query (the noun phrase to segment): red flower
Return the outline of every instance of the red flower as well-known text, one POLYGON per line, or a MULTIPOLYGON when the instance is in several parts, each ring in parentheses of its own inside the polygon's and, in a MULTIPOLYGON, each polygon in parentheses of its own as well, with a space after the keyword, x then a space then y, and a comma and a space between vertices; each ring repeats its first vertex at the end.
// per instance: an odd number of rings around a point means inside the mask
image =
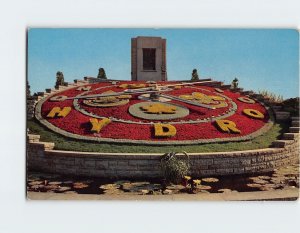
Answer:
MULTIPOLYGON (((180 140, 212 139, 217 138, 239 137, 250 134, 260 129, 268 122, 269 118, 267 110, 259 103, 250 104, 239 101, 237 98, 243 96, 238 93, 234 93, 226 89, 223 94, 231 99, 237 104, 237 109, 234 115, 225 118, 236 123, 237 128, 242 132, 239 134, 231 134, 220 132, 213 122, 200 123, 196 124, 174 124, 178 133, 174 137, 158 139, 154 137, 153 125, 133 124, 119 122, 113 121, 102 129, 99 134, 94 134, 91 130, 91 125, 89 121, 92 117, 84 114, 74 109, 73 100, 67 100, 60 102, 55 102, 46 100, 42 106, 42 117, 46 119, 55 126, 70 133, 94 137, 98 137, 118 139, 151 140, 157 141, 180 140), (47 114, 56 106, 62 108, 68 106, 72 107, 71 111, 65 118, 46 118, 47 114), (246 108, 251 108, 259 111, 265 115, 265 119, 252 119, 241 112, 246 108)), ((80 99, 78 102, 81 108, 96 115, 104 117, 112 117, 125 120, 148 122, 147 120, 139 119, 129 114, 128 111, 129 106, 136 103, 143 102, 134 95, 129 103, 121 106, 100 108, 87 106, 82 103, 83 99, 80 99)), ((194 106, 178 101, 173 101, 170 103, 175 103, 189 108, 190 114, 183 118, 174 121, 187 121, 215 117, 224 113, 233 107, 230 101, 226 101, 229 106, 213 110, 205 108, 194 106)), ((106 87, 107 83, 88 84, 94 90, 86 94, 98 94, 110 90, 117 92, 125 90, 116 86, 106 87), (95 89, 100 87, 105 87, 98 90, 95 89)), ((210 94, 215 91, 212 87, 200 87, 205 90, 200 90, 192 88, 183 88, 173 91, 167 93, 176 96, 187 94, 191 94, 191 92, 201 91, 205 94, 210 94)), ((62 92, 56 95, 64 95, 70 97, 75 96, 83 92, 75 88, 62 92)), ((125 82, 129 84, 134 82, 125 82)))

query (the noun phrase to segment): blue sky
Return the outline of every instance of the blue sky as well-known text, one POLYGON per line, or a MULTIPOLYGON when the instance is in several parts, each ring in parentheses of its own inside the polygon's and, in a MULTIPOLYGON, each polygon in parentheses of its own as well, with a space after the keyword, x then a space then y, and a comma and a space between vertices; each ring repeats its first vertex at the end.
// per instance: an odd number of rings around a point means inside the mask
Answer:
POLYGON ((54 86, 57 71, 62 71, 66 81, 71 82, 75 79, 81 79, 85 76, 97 77, 98 67, 104 67, 108 78, 124 80, 130 80, 131 64, 130 58, 131 38, 138 36, 160 36, 167 39, 167 71, 169 80, 177 80, 190 79, 192 70, 196 67, 201 78, 212 78, 229 84, 236 76, 239 80, 240 86, 247 90, 267 90, 281 95, 286 98, 299 96, 299 38, 297 30, 263 29, 242 30, 238 29, 50 29, 41 29, 35 28, 28 31, 28 77, 32 93, 54 86))

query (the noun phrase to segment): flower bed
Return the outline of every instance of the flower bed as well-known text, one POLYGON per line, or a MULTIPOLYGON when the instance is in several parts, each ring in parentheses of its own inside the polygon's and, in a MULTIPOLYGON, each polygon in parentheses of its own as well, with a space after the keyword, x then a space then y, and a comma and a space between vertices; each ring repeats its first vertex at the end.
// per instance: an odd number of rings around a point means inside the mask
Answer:
MULTIPOLYGON (((83 104, 84 99, 79 99, 78 104, 83 111, 77 111, 73 104, 73 100, 53 101, 49 100, 52 96, 45 100, 41 106, 41 117, 45 119, 54 127, 75 135, 87 136, 93 138, 123 139, 134 140, 161 141, 177 141, 224 138, 235 138, 249 135, 260 130, 269 120, 269 115, 267 110, 260 102, 242 101, 237 98, 244 97, 239 93, 235 93, 225 89, 220 95, 212 87, 198 86, 196 87, 187 87, 177 88, 166 93, 173 96, 190 95, 194 92, 200 92, 206 95, 218 95, 226 97, 225 101, 227 106, 223 106, 212 110, 207 108, 192 105, 175 100, 168 102, 170 104, 180 105, 189 109, 190 114, 182 118, 172 120, 172 122, 155 120, 150 121, 133 116, 129 114, 128 109, 131 105, 142 102, 137 95, 133 95, 128 103, 120 106, 106 107, 94 107, 83 104), (176 127, 176 133, 169 137, 156 137, 154 123, 169 123, 176 127), (216 117, 222 118, 222 116, 227 116, 223 119, 234 122, 240 133, 230 133, 222 131, 215 123, 216 117), (99 132, 92 131, 91 115, 99 116, 99 120, 106 118, 112 119, 109 123, 103 126, 99 132), (71 107, 71 111, 63 117, 46 117, 55 106, 61 109, 65 107, 71 107), (252 109, 261 113, 264 117, 261 119, 248 116, 244 113, 244 109, 252 109), (231 112, 231 115, 225 115, 231 112), (233 108, 236 104, 236 109, 233 108), (84 113, 91 113, 88 115, 84 113)), ((88 84, 92 86, 91 90, 86 92, 77 90, 77 88, 73 88, 54 95, 55 96, 63 96, 73 97, 80 94, 87 95, 97 94, 109 91, 120 92, 125 90, 119 85, 126 84, 142 84, 139 82, 122 82, 117 85, 113 85, 105 83, 88 84)), ((223 97, 218 98, 223 101, 223 97)))

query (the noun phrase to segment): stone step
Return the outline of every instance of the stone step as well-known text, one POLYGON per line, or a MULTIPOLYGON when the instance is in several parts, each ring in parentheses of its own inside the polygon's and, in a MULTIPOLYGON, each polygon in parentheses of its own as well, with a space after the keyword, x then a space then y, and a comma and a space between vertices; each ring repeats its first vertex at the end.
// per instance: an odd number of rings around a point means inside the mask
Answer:
MULTIPOLYGON (((208 81, 212 81, 212 78, 207 78, 205 79, 200 79, 196 81, 186 80, 176 80, 177 83, 188 83, 197 82, 208 81)), ((114 81, 125 81, 125 82, 130 80, 113 80, 114 81)), ((112 80, 113 79, 109 79, 111 82, 112 80)))
POLYGON ((253 91, 241 91, 242 94, 247 95, 253 94, 253 91))
POLYGON ((289 145, 293 143, 293 141, 291 140, 277 140, 273 142, 272 143, 273 147, 279 148, 283 148, 287 145, 289 145))
POLYGON ((40 96, 44 96, 45 93, 43 92, 37 92, 37 95, 40 96))
POLYGON ((276 111, 274 112, 275 114, 276 120, 280 121, 283 120, 288 120, 290 117, 290 113, 288 112, 280 111, 276 111))
POLYGON ((91 81, 100 80, 94 77, 85 76, 84 79, 86 81, 91 81))
POLYGON ((88 81, 84 80, 82 80, 74 79, 74 83, 78 83, 76 84, 81 83, 88 83, 88 81))
POLYGON ((36 96, 32 96, 32 99, 36 101, 38 100, 38 96, 34 95, 36 96))
POLYGON ((264 98, 265 97, 261 94, 256 94, 255 98, 259 100, 263 100, 264 98))
POLYGON ((289 127, 289 132, 292 133, 299 133, 300 129, 300 127, 289 127))
POLYGON ((208 78, 206 79, 199 79, 199 81, 212 81, 212 78, 208 78))
POLYGON ((300 121, 300 118, 298 117, 291 117, 291 120, 294 121, 300 121))
POLYGON ((274 111, 276 115, 290 115, 290 113, 285 111, 274 111))
POLYGON ((26 105, 29 106, 34 106, 36 104, 36 100, 27 100, 26 105))
POLYGON ((30 142, 39 142, 40 138, 40 135, 28 134, 27 136, 27 140, 30 142))
MULTIPOLYGON (((112 81, 112 79, 105 79, 95 78, 91 78, 87 77, 86 83, 91 83, 89 84, 98 83, 111 83, 112 81)), ((117 81, 119 81, 118 79, 117 81)))
POLYGON ((250 98, 257 98, 258 94, 253 92, 249 94, 250 98))
MULTIPOLYGON (((65 89, 71 89, 71 88, 79 86, 78 84, 68 84, 68 87, 65 87, 65 89)), ((61 90, 62 90, 62 89, 61 88, 61 90)))
POLYGON ((254 93, 254 92, 250 94, 251 96, 251 97, 259 99, 264 99, 264 96, 262 94, 254 93))
POLYGON ((199 84, 203 86, 216 87, 221 87, 222 82, 217 81, 214 81, 210 82, 201 84, 199 84))
POLYGON ((222 85, 221 84, 220 89, 230 89, 231 87, 231 85, 229 83, 228 85, 224 84, 226 85, 222 85))
POLYGON ((284 133, 283 135, 283 139, 286 140, 293 140, 299 137, 299 133, 284 133))
POLYGON ((268 105, 270 105, 272 103, 268 100, 270 99, 263 99, 262 102, 268 105))
POLYGON ((231 89, 232 92, 242 92, 243 90, 243 88, 237 88, 235 89, 231 89))
POLYGON ((49 142, 31 142, 30 146, 35 146, 40 148, 41 147, 46 150, 53 150, 55 145, 55 143, 49 142))
POLYGON ((271 107, 274 109, 272 110, 276 111, 280 111, 282 108, 282 106, 275 105, 271 107))
POLYGON ((77 87, 79 85, 75 83, 70 83, 69 82, 68 87, 77 87))
POLYGON ((55 90, 59 91, 66 90, 68 87, 60 85, 59 85, 58 89, 55 90))
POLYGON ((215 91, 219 93, 223 93, 224 91, 219 88, 215 88, 215 91))
POLYGON ((114 85, 118 85, 119 81, 111 81, 111 84, 114 85))
POLYGON ((33 113, 29 113, 28 111, 27 115, 27 119, 32 119, 34 117, 33 113))
POLYGON ((51 89, 50 95, 51 94, 53 94, 58 92, 60 90, 56 89, 51 89))
POLYGON ((36 97, 32 96, 28 96, 27 99, 28 102, 34 102, 36 99, 36 97))
POLYGON ((292 121, 291 124, 292 127, 300 127, 300 122, 298 121, 292 121))

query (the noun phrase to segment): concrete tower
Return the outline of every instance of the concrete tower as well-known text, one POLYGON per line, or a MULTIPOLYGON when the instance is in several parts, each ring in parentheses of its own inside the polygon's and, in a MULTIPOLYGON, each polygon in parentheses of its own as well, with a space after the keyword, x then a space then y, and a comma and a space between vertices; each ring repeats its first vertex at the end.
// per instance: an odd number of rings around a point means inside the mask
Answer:
POLYGON ((166 39, 159 37, 143 37, 139 36, 136 38, 131 38, 131 81, 167 81, 166 60, 166 39))

